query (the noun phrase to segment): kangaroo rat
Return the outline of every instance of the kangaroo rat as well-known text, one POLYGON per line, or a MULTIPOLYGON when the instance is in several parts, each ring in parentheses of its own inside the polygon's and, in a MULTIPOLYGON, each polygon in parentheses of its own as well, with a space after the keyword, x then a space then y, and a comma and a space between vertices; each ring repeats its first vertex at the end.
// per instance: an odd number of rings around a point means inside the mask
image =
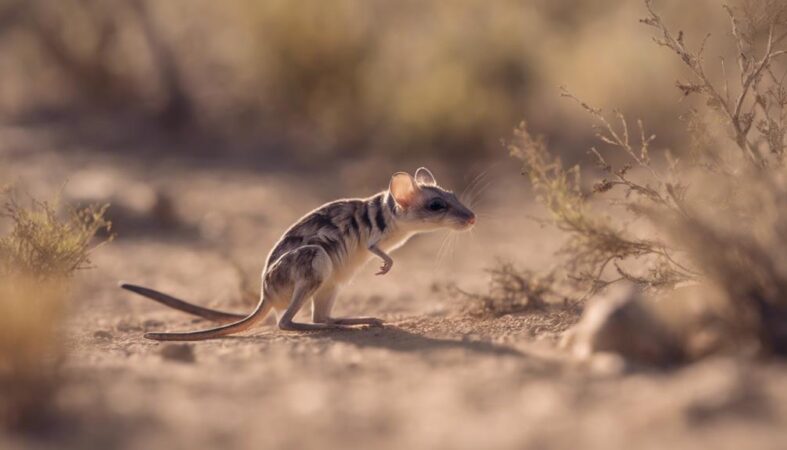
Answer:
POLYGON ((219 322, 232 322, 217 327, 198 331, 167 333, 146 333, 144 337, 155 340, 205 340, 244 331, 265 318, 272 309, 276 311, 279 328, 283 330, 318 330, 363 325, 382 326, 382 320, 371 317, 337 318, 331 316, 331 310, 340 287, 352 278, 359 268, 376 254, 383 262, 377 275, 384 275, 392 269, 393 261, 388 253, 401 246, 414 234, 442 229, 468 230, 475 224, 475 214, 462 204, 453 193, 438 186, 430 171, 423 167, 416 170, 415 177, 401 171, 393 175, 387 190, 365 199, 346 199, 330 202, 307 214, 287 230, 271 251, 262 274, 262 286, 260 300, 254 311, 246 316, 223 312, 197 306, 148 288, 127 284, 120 286, 176 309, 219 322), (312 300, 312 323, 299 323, 292 320, 308 299, 312 300))

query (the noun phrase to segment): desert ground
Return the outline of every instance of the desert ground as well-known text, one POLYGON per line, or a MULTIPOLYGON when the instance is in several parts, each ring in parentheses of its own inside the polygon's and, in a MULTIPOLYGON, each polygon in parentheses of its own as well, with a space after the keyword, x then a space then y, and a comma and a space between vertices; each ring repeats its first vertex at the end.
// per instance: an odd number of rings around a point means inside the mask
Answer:
MULTIPOLYGON (((2 132, 0 175, 37 195, 61 190, 68 201, 110 201, 117 238, 93 254, 94 268, 81 273, 63 336, 69 355, 53 417, 27 433, 0 435, 3 449, 304 448, 600 449, 621 448, 741 448, 782 449, 787 442, 787 366, 782 362, 716 356, 688 366, 657 369, 576 360, 558 346, 562 333, 578 319, 580 310, 559 305, 500 317, 472 315, 470 301, 445 288, 453 283, 470 292, 485 289, 488 268, 501 258, 537 270, 553 264, 554 234, 528 218, 538 211, 514 165, 506 160, 492 167, 489 187, 478 199, 479 223, 473 231, 448 238, 453 245, 444 245, 441 233, 415 238, 395 254, 393 271, 380 278, 370 263, 343 292, 336 306, 339 313, 373 315, 386 320, 383 328, 308 333, 282 332, 269 323, 245 335, 189 344, 159 343, 142 338, 144 331, 193 329, 210 325, 117 288, 121 280, 147 285, 203 305, 240 312, 251 310, 252 302, 242 294, 241 273, 255 281, 269 249, 284 229, 302 214, 333 198, 369 195, 385 187, 390 174, 385 163, 357 161, 305 172, 287 166, 251 164, 242 159, 184 156, 151 157, 167 142, 148 145, 150 156, 120 152, 100 152, 81 143, 69 142, 56 127, 7 126, 2 132)), ((459 191, 488 166, 451 176, 459 191)), ((441 166, 432 167, 440 182, 441 166)))

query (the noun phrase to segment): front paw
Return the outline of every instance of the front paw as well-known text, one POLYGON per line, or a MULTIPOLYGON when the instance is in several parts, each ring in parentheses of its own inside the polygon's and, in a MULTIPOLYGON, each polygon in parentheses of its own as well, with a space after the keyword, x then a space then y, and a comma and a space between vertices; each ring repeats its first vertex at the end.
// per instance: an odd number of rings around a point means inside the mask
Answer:
POLYGON ((376 275, 383 275, 388 273, 391 269, 393 265, 393 261, 391 260, 386 260, 388 261, 384 261, 383 265, 380 267, 379 271, 374 274, 376 275))

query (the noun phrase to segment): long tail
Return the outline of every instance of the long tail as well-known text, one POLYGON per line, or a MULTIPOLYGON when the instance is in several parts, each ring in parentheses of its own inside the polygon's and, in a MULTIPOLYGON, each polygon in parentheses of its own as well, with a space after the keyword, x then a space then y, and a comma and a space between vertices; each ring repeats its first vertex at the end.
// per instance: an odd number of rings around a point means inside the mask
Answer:
POLYGON ((149 288, 121 282, 120 287, 140 295, 154 300, 168 307, 210 320, 222 323, 232 322, 248 317, 243 314, 238 314, 220 311, 199 306, 193 304, 149 288))
POLYGON ((204 330, 188 332, 166 333, 147 333, 143 336, 149 339, 161 341, 191 341, 211 339, 243 331, 249 328, 266 317, 272 308, 272 304, 263 297, 260 301, 256 308, 251 314, 240 320, 226 325, 204 330))

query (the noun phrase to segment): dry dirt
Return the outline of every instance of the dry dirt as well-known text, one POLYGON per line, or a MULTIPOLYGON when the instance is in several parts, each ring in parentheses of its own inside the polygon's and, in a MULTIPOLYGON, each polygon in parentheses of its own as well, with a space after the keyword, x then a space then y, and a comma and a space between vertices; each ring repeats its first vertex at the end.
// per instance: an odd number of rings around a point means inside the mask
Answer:
POLYGON ((95 269, 84 273, 66 329, 65 345, 71 350, 64 386, 58 397, 59 419, 29 435, 0 435, 1 448, 127 448, 132 449, 239 448, 517 448, 552 449, 667 448, 787 448, 787 366, 781 362, 758 362, 722 357, 667 371, 639 369, 618 372, 610 366, 577 363, 556 347, 560 333, 577 318, 559 309, 483 319, 463 313, 466 300, 449 297, 441 286, 454 281, 467 290, 483 289, 487 279, 483 270, 501 256, 535 269, 549 265, 556 237, 526 218, 534 210, 515 177, 497 179, 482 202, 485 213, 473 233, 456 236, 453 251, 441 250, 441 235, 419 237, 395 255, 394 269, 385 277, 374 277, 372 264, 345 290, 337 306, 340 313, 377 315, 388 322, 384 328, 304 334, 282 332, 267 324, 249 335, 189 344, 162 344, 142 339, 143 331, 192 329, 209 325, 116 288, 119 279, 149 285, 199 303, 244 312, 251 306, 239 298, 239 276, 230 261, 236 261, 249 273, 260 268, 271 245, 286 226, 308 210, 334 197, 369 194, 385 185, 388 171, 361 164, 342 169, 304 174, 287 170, 178 158, 166 159, 96 152, 25 129, 9 128, 0 155, 2 180, 17 182, 37 196, 49 195, 67 180, 66 198, 112 197, 116 205, 117 240, 94 255, 95 269), (151 208, 159 191, 172 200, 151 208))

